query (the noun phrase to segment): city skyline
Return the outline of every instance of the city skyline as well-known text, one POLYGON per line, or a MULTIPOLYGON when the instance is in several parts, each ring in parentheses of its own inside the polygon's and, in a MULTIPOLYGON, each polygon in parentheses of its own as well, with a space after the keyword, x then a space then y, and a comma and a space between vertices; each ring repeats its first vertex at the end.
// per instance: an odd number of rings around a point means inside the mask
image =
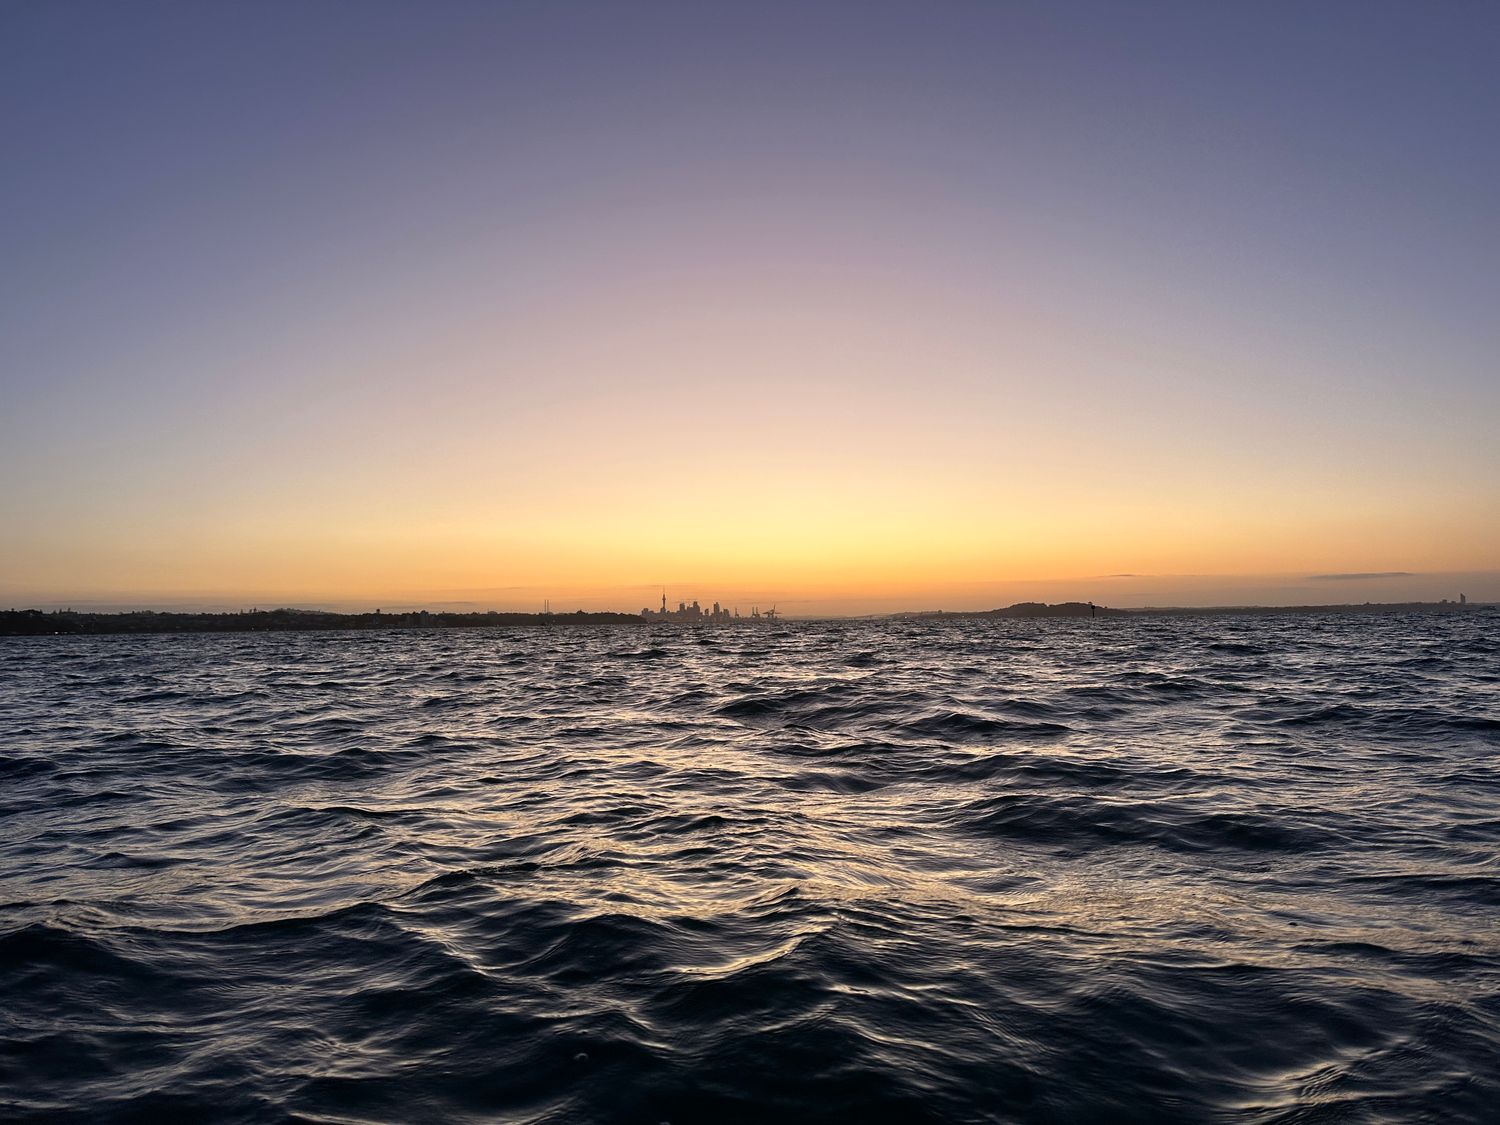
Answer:
MULTIPOLYGON (((777 607, 780 617, 855 617, 938 610, 960 612, 992 610, 1021 602, 1095 601, 1099 605, 1125 609, 1256 606, 1345 605, 1456 601, 1462 597, 1475 604, 1500 603, 1500 576, 1490 572, 1272 576, 1116 575, 933 588, 919 583, 905 590, 863 596, 842 586, 799 592, 771 585, 740 587, 686 580, 668 585, 677 606, 718 605, 747 617, 751 608, 777 607)), ((341 612, 410 612, 426 609, 436 612, 610 612, 636 614, 662 598, 662 585, 643 584, 580 590, 546 587, 439 591, 429 598, 385 597, 348 598, 304 593, 287 596, 284 592, 175 594, 165 592, 154 596, 38 597, 4 607, 111 612, 146 610, 221 612, 284 607, 341 612)))

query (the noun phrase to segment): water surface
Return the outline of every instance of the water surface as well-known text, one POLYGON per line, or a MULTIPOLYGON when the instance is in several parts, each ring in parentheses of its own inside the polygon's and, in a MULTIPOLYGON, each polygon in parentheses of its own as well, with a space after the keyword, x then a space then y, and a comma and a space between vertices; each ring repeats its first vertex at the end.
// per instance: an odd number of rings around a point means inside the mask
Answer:
POLYGON ((813 623, 749 626, 13 639, 0 642, 0 1110, 10 1120, 623 1121, 1492 1121, 1500 1097, 1500 657, 1495 615, 813 623))

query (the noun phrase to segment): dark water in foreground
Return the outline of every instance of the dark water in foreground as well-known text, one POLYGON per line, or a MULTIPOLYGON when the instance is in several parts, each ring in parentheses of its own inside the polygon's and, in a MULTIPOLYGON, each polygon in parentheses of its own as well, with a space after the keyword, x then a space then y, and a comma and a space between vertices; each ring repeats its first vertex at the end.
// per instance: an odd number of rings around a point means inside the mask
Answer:
POLYGON ((816 624, 734 628, 69 638, 0 641, 0 1117, 50 1119, 672 1121, 1496 1121, 1500 1100, 1500 616, 816 624))

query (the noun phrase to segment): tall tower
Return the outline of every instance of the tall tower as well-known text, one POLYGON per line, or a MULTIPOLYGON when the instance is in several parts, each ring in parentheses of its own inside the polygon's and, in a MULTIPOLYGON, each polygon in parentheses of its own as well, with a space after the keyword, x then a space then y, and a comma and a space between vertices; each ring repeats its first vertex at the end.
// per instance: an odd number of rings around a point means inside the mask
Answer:
POLYGON ((664 587, 663 586, 661 604, 661 612, 664 616, 667 612, 667 601, 664 587))

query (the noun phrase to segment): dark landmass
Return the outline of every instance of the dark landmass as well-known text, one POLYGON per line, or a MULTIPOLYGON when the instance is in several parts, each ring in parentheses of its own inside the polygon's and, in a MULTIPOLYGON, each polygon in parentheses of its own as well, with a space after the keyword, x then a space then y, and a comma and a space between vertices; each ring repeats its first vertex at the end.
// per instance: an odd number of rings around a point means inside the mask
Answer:
POLYGON ((1165 607, 1149 607, 1125 611, 1131 615, 1167 615, 1182 616, 1308 614, 1448 614, 1484 612, 1494 608, 1490 603, 1465 603, 1442 601, 1438 602, 1377 603, 1357 603, 1268 607, 1258 606, 1195 607, 1189 608, 1165 607))
POLYGON ((935 618, 1063 618, 1116 617, 1129 615, 1131 611, 1104 607, 1085 602, 1068 602, 1052 604, 1037 602, 1021 602, 1007 607, 981 611, 929 611, 897 615, 906 618, 928 619, 935 618))
POLYGON ((461 628, 542 627, 611 624, 642 624, 640 616, 622 613, 541 614, 488 612, 482 613, 379 612, 350 614, 282 608, 273 610, 226 613, 179 613, 148 611, 113 613, 25 610, 0 611, 0 636, 39 635, 255 632, 461 628))
POLYGON ((1433 614, 1483 612, 1494 607, 1484 603, 1441 601, 1436 602, 1380 603, 1357 603, 1289 606, 1152 607, 1125 609, 1104 607, 1085 602, 1069 602, 1050 604, 1035 602, 1016 603, 1008 607, 982 611, 930 611, 895 615, 906 619, 967 618, 1064 618, 1170 616, 1370 614, 1424 613, 1433 614))
MULTIPOLYGON (((583 625, 655 625, 638 614, 609 612, 541 613, 487 612, 462 613, 418 611, 399 613, 342 613, 284 608, 275 610, 216 613, 139 611, 115 613, 27 610, 0 611, 0 636, 255 632, 526 627, 559 627, 583 625)), ((1122 609, 1077 602, 1054 603, 1025 602, 986 611, 927 611, 891 615, 906 620, 973 619, 1111 618, 1153 616, 1191 617, 1225 615, 1464 613, 1492 611, 1493 605, 1444 601, 1287 606, 1157 607, 1122 609)), ((728 619, 735 624, 766 621, 764 617, 728 619)))

